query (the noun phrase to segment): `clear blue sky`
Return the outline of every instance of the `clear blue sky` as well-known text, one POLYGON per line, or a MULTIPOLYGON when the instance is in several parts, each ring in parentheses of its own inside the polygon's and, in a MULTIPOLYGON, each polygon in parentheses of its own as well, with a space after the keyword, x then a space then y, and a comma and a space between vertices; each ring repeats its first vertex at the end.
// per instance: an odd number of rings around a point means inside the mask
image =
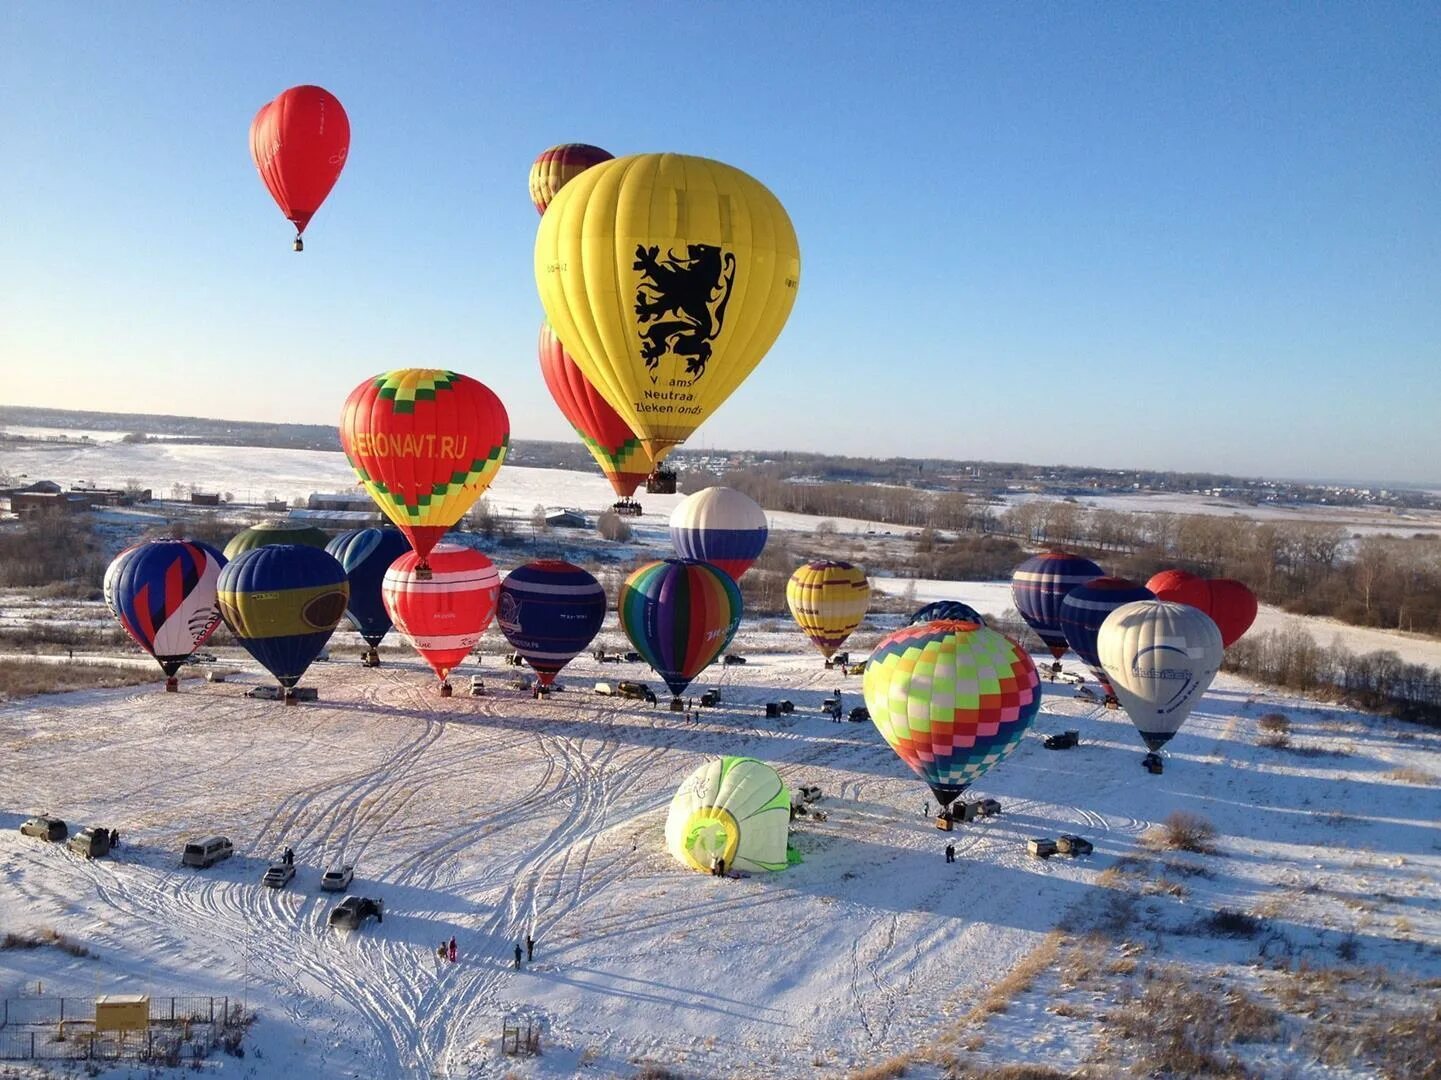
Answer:
POLYGON ((0 359, 6 403, 328 423, 353 385, 380 369, 412 365, 449 367, 480 377, 506 400, 516 438, 569 437, 538 376, 528 166, 538 150, 560 141, 590 141, 618 153, 668 150, 713 156, 752 172, 788 206, 800 239, 804 272, 796 309, 776 348, 690 444, 1202 469, 1290 476, 1441 482, 1441 6, 1353 4, 324 4, 0 4, 0 359), (294 255, 288 227, 248 160, 247 129, 254 112, 287 85, 323 84, 341 99, 353 123, 349 165, 294 255))

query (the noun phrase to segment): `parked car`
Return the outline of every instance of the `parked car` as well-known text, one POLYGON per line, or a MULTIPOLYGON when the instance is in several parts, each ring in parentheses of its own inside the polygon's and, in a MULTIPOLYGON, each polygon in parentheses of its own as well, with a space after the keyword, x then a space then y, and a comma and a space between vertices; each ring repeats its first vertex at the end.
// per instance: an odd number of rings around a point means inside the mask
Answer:
POLYGON ((728 653, 723 656, 723 666, 743 665, 747 663, 747 657, 738 654, 728 653))
POLYGON ((68 840, 67 848, 87 858, 103 857, 111 851, 111 833, 109 829, 98 827, 86 827, 68 840))
POLYGON ((1058 852, 1057 842, 1049 838, 1033 838, 1028 841, 1028 850, 1031 855, 1043 858, 1048 858, 1058 852))
POLYGON ((328 869, 322 877, 320 884, 321 889, 325 891, 344 891, 351 883, 353 879, 353 865, 346 864, 328 869))
POLYGON ((329 914, 328 921, 330 926, 349 930, 359 929, 367 918, 374 917, 378 923, 383 923, 383 901, 378 898, 361 897, 352 895, 344 898, 329 914))
POLYGON ((1071 834, 1063 834, 1056 839, 1056 849, 1058 853, 1070 855, 1074 857, 1088 855, 1094 851, 1092 843, 1081 837, 1071 834))
POLYGON ((20 827, 20 832, 24 835, 36 837, 49 841, 58 842, 66 840, 68 833, 68 827, 63 820, 46 815, 40 815, 27 819, 20 827))
POLYGON ((719 689, 712 688, 703 693, 700 699, 700 704, 704 707, 714 707, 719 705, 721 699, 719 689))
POLYGON ((615 691, 618 696, 638 700, 644 700, 652 704, 656 703, 657 699, 655 694, 646 684, 632 681, 621 681, 616 684, 615 691))
POLYGON ((200 868, 207 868, 231 856, 234 850, 230 840, 222 835, 186 843, 182 857, 182 865, 200 868))
POLYGON ((869 711, 866 706, 856 706, 850 710, 849 719, 852 722, 863 722, 871 719, 869 711))
POLYGON ((1043 744, 1045 748, 1055 750, 1069 749, 1078 745, 1078 731, 1068 730, 1061 733, 1052 735, 1045 738, 1043 744))
POLYGON ((640 662, 642 658, 639 652, 632 650, 626 652, 623 658, 625 663, 635 663, 640 662))
POLYGON ((182 660, 182 663, 189 664, 212 663, 216 662, 217 658, 214 654, 207 652, 195 652, 182 660))
POLYGON ((278 862, 270 865, 265 872, 262 878, 262 884, 271 888, 282 888, 290 882, 295 876, 295 869, 292 863, 284 862, 278 862))

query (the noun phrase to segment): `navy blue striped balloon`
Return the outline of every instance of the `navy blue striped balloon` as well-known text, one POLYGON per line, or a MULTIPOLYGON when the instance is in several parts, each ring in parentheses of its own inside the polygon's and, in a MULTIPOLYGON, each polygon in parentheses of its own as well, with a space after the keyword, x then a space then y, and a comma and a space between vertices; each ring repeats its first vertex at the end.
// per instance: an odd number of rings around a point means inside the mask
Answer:
POLYGON ((536 560, 511 571, 500 585, 496 622, 509 643, 536 672, 541 686, 549 686, 563 667, 591 643, 603 623, 608 606, 605 590, 591 573, 563 560, 536 560))
POLYGON ((909 625, 918 625, 936 621, 962 621, 971 622, 985 627, 985 620, 975 609, 964 603, 952 600, 943 600, 930 603, 915 612, 909 621, 909 625))
POLYGON ((1067 594, 1073 589, 1104 574, 1103 570, 1089 559, 1062 551, 1049 551, 1026 560, 1012 572, 1012 595, 1018 612, 1044 643, 1058 662, 1069 646, 1061 625, 1061 606, 1067 594))
POLYGON ((1061 623, 1066 639, 1071 647, 1090 668, 1108 694, 1112 693, 1111 685, 1100 663, 1097 644, 1099 631, 1107 616, 1119 607, 1135 601, 1156 599, 1150 589, 1136 582, 1124 578, 1098 577, 1073 589, 1062 602, 1061 623))

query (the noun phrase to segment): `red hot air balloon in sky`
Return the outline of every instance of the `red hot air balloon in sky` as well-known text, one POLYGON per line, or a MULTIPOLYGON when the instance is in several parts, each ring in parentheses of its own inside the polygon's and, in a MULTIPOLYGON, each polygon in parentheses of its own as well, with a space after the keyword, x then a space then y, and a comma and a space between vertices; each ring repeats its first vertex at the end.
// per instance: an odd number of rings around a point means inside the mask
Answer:
POLYGON ((350 141, 350 125, 344 109, 334 96, 319 86, 303 85, 286 90, 259 110, 250 127, 250 152, 263 181, 287 219, 297 227, 293 250, 303 251, 302 233, 333 187, 347 160, 350 141))

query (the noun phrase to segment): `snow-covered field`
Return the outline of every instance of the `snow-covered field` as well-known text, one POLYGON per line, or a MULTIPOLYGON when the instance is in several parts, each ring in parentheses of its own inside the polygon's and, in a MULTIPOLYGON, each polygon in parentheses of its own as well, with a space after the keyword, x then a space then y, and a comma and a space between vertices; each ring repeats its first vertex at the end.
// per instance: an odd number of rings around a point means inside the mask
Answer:
MULTIPOLYGON (((1059 927, 1081 925, 1115 905, 1115 873, 1137 864, 1144 831, 1177 809, 1198 813, 1217 826, 1219 852, 1177 892, 1147 898, 1135 933, 1166 961, 1204 969, 1206 941, 1159 932, 1220 910, 1257 911, 1303 965, 1334 965, 1339 941, 1354 964, 1441 978, 1441 734, 1279 695, 1223 675, 1173 742, 1162 777, 1140 770, 1141 743, 1124 714, 1095 709, 1063 683, 1046 683, 1042 715, 1018 752, 981 781, 977 793, 1002 800, 1002 815, 941 834, 921 812, 929 795, 867 723, 831 723, 818 704, 840 686, 846 708, 860 703, 860 680, 826 671, 789 620, 748 619, 734 646, 750 663, 706 671, 693 690, 721 684, 724 704, 697 719, 592 693, 597 680, 656 679, 644 666, 574 661, 563 692, 542 703, 511 687, 495 630, 483 642, 479 672, 490 694, 439 699, 428 670, 397 645, 378 671, 356 665, 357 639, 346 630, 304 680, 321 698, 295 708, 244 698, 245 688, 270 681, 239 649, 219 649, 229 682, 77 693, 0 704, 0 931, 56 930, 93 951, 85 958, 50 948, 0 950, 0 996, 146 991, 230 995, 259 1010, 243 1059, 215 1056, 206 1068, 239 1077, 627 1077, 648 1061, 688 1077, 833 1077, 934 1044, 1059 927), (804 861, 779 875, 720 880, 685 870, 664 852, 664 812, 678 782, 710 754, 748 754, 773 763, 791 784, 820 784, 827 820, 798 819, 791 836, 804 861), (87 862, 17 832, 21 819, 41 811, 122 831, 118 857, 87 862), (333 896, 317 890, 321 870, 342 858, 358 866, 354 892, 384 899, 385 921, 346 935, 326 927, 333 896), (204 872, 178 866, 184 840, 213 833, 230 836, 238 856, 204 872), (1089 859, 1032 859, 1025 840, 1075 831, 1096 843, 1089 859), (497 1045, 506 1020, 540 1024, 542 1057, 502 1058, 497 1045), (265 866, 288 844, 297 851, 298 879, 280 892, 258 884, 265 866), (1258 717, 1276 711, 1291 718, 1290 748, 1258 746, 1258 717), (1047 752, 1040 738, 1068 727, 1081 732, 1077 750, 1047 752), (528 930, 538 940, 535 961, 515 969, 511 949, 528 930), (792 700, 795 713, 765 720, 764 702, 792 700), (455 936, 458 963, 437 961, 434 946, 455 936)), ((6 453, 0 467, 69 482, 195 484, 254 497, 347 489, 352 477, 338 453, 115 444, 6 453)), ((500 512, 526 516, 536 503, 600 509, 613 498, 599 475, 505 467, 490 494, 500 512)), ((982 1060, 1081 1063, 1091 1042, 1045 1034, 1058 1019, 1039 1005, 992 1036, 982 1060)), ((1012 607, 1008 584, 908 581, 869 570, 881 591, 926 601, 954 597, 992 614, 1012 607)), ((1441 642, 1298 619, 1321 642, 1338 632, 1357 651, 1386 647, 1441 667, 1441 642)), ((83 623, 104 619, 99 604, 35 599, 0 610, 0 624, 24 623, 58 610, 83 623)), ((635 549, 663 547, 665 518, 679 496, 644 496, 635 549)), ((1285 1076, 1374 1076, 1282 1054, 1285 1076)), ((851 639, 860 655, 895 618, 874 618, 851 639)), ((816 519, 772 514, 773 528, 811 531, 816 519)), ((886 531, 868 522, 838 522, 842 532, 886 531)), ((613 618, 601 637, 612 649, 623 644, 613 618)), ((1230 946, 1245 971, 1253 944, 1230 946)), ((1265 609, 1259 625, 1295 618, 1265 609)))
MULTIPOLYGON (((595 680, 648 675, 639 666, 574 662, 564 692, 541 704, 507 686, 493 654, 482 663, 492 695, 440 699, 417 661, 396 659, 371 672, 346 661, 353 639, 307 677, 321 701, 295 708, 243 698, 244 686, 266 681, 249 662, 224 685, 190 681, 174 696, 151 689, 93 692, 14 703, 0 710, 7 764, 0 782, 0 906, 7 929, 50 927, 87 944, 96 955, 80 960, 48 950, 0 953, 0 988, 9 996, 42 979, 49 994, 146 991, 240 995, 260 1011, 246 1064, 219 1058, 225 1070, 265 1076, 628 1076, 636 1061, 666 1062, 691 1077, 833 1075, 926 1044, 1066 916, 1103 902, 1097 875, 1137 850, 1140 833, 1175 809, 1197 810, 1218 826, 1226 858, 1195 904, 1247 905, 1304 877, 1390 900, 1410 929, 1405 937, 1357 922, 1365 962, 1441 971, 1434 949, 1419 959, 1416 944, 1441 942, 1441 835, 1436 788, 1387 778, 1436 772, 1441 736, 1283 699, 1223 676, 1172 745, 1166 774, 1150 778, 1139 769, 1140 744, 1128 721, 1047 683, 1043 714, 1020 750, 979 785, 1003 802, 1003 815, 946 836, 921 814, 928 795, 867 724, 834 724, 818 712, 819 700, 843 681, 785 630, 750 626, 737 643, 751 663, 725 671, 724 705, 697 720, 592 694, 595 680), (774 763, 791 784, 820 784, 827 821, 798 820, 792 837, 805 862, 775 876, 720 880, 685 870, 663 851, 664 810, 678 782, 708 754, 743 753, 774 763), (15 831, 24 815, 43 810, 122 830, 119 858, 87 862, 15 831), (358 865, 354 891, 385 900, 385 921, 346 935, 328 929, 318 874, 341 858, 358 865), (1256 716, 1285 709, 1313 754, 1293 757, 1253 745, 1256 716), (519 1017, 542 1024, 544 1056, 519 1064, 496 1053, 502 1021, 519 1017), (178 866, 183 841, 213 832, 235 840, 238 857, 203 872, 178 866), (1026 839, 1077 831, 1097 844, 1092 858, 1043 862, 1025 854, 1026 839), (280 892, 259 885, 264 866, 287 844, 297 851, 298 879, 280 892), (1083 745, 1067 754, 1042 750, 1040 735, 1076 727, 1083 745), (538 941, 535 962, 513 969, 512 946, 530 930, 538 941), (792 716, 766 721, 761 704, 784 697, 796 703, 792 716), (454 935, 460 961, 440 963, 433 948, 454 935), (1348 822, 1340 845, 1319 813, 1348 822), (940 857, 948 838, 959 847, 955 866, 940 857)), ((1324 939, 1336 916, 1316 897, 1285 912, 1293 937, 1324 939)), ((847 679, 846 703, 858 703, 859 679, 847 679)))

